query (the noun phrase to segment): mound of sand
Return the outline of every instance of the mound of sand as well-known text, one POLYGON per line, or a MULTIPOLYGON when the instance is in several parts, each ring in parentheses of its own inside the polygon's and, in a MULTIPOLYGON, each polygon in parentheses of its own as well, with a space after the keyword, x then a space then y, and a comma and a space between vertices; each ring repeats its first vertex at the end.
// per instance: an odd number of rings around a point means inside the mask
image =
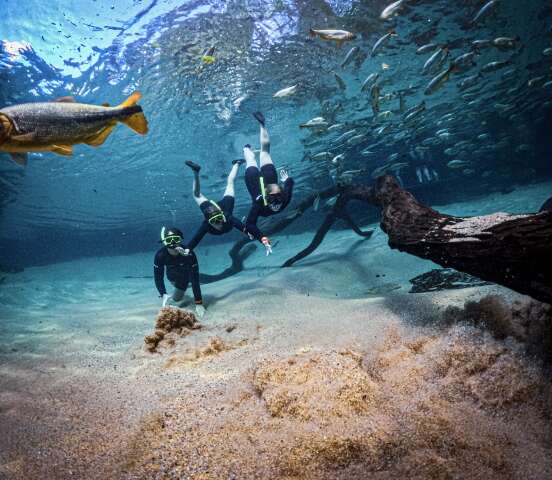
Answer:
POLYGON ((511 337, 524 344, 529 353, 537 355, 547 361, 552 361, 552 306, 532 300, 521 301, 517 300, 509 304, 499 296, 490 295, 475 302, 467 302, 464 308, 448 307, 444 316, 444 321, 449 324, 465 322, 482 327, 491 332, 495 338, 502 339, 511 337))
POLYGON ((174 354, 169 358, 165 364, 165 368, 169 369, 195 362, 209 357, 213 357, 225 352, 244 346, 248 343, 248 339, 245 338, 237 342, 232 342, 226 341, 218 337, 214 337, 209 339, 209 340, 205 346, 199 347, 183 354, 174 354))
POLYGON ((144 341, 146 345, 146 349, 151 352, 156 352, 159 345, 162 341, 170 345, 174 345, 175 338, 189 334, 191 330, 202 328, 192 312, 173 307, 163 307, 160 311, 156 319, 156 324, 154 333, 145 337, 144 341))
POLYGON ((306 357, 296 356, 284 360, 263 362, 255 370, 252 381, 256 392, 263 400, 270 414, 276 417, 289 416, 301 420, 307 420, 348 416, 366 413, 374 403, 378 388, 367 373, 360 368, 361 355, 350 350, 342 352, 330 352, 324 355, 317 355, 306 357))

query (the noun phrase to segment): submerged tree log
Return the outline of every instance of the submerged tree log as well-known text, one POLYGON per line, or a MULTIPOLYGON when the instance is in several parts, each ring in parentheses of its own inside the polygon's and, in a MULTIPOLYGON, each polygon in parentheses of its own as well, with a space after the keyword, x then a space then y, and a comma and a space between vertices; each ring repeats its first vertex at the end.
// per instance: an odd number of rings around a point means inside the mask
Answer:
POLYGON ((389 235, 389 247, 430 260, 445 267, 449 267, 507 287, 547 303, 552 303, 552 212, 518 215, 502 213, 476 217, 458 217, 442 214, 421 204, 408 192, 402 189, 392 176, 387 175, 377 179, 375 187, 356 187, 353 196, 382 207, 381 229, 389 235))
MULTIPOLYGON (((282 266, 289 266, 313 252, 338 217, 345 220, 358 235, 369 237, 372 232, 360 230, 345 210, 347 204, 351 199, 382 207, 381 229, 389 235, 389 246, 434 262, 444 267, 452 268, 531 296, 538 300, 552 304, 552 212, 546 211, 534 214, 516 215, 501 213, 477 217, 456 217, 440 213, 419 203, 412 194, 402 189, 394 177, 387 175, 377 179, 374 186, 352 185, 333 187, 320 193, 326 198, 338 194, 337 200, 308 247, 285 262, 282 266)), ((236 243, 230 252, 233 264, 221 274, 210 276, 213 281, 233 275, 242 269, 245 256, 239 251, 250 240, 242 239, 236 243)), ((279 232, 298 218, 313 205, 315 196, 311 195, 300 203, 294 214, 266 229, 269 235, 279 232)))

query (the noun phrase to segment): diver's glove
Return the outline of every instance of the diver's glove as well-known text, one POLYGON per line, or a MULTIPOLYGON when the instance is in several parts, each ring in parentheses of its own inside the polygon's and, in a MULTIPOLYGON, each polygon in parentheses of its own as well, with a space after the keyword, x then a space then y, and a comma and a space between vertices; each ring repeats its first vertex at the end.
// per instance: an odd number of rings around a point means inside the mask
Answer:
POLYGON ((197 317, 201 319, 204 315, 206 311, 205 307, 201 304, 196 304, 195 307, 195 313, 197 317))
POLYGON ((280 171, 280 178, 282 183, 284 183, 289 177, 289 175, 287 171, 288 170, 282 169, 280 171))
POLYGON ((262 242, 266 249, 266 256, 272 254, 272 247, 270 243, 270 240, 266 236, 261 238, 261 242, 262 242))
POLYGON ((170 297, 169 296, 169 295, 165 293, 165 294, 162 295, 162 307, 166 307, 170 297))
POLYGON ((186 249, 180 246, 178 247, 176 247, 175 250, 181 255, 186 256, 190 254, 190 250, 186 248, 186 249))

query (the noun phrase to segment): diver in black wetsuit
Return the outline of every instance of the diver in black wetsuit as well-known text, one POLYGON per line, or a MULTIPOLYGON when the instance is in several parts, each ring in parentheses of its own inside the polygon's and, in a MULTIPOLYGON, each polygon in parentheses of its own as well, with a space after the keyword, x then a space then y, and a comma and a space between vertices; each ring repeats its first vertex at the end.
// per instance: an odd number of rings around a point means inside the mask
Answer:
POLYGON ((229 232, 234 228, 242 232, 245 232, 245 227, 238 219, 233 216, 234 203, 235 199, 234 182, 240 165, 246 162, 241 159, 232 161, 233 165, 228 177, 226 188, 222 199, 217 203, 206 198, 200 191, 200 185, 199 174, 201 167, 190 160, 185 162, 194 172, 193 194, 196 202, 204 215, 205 219, 192 239, 186 246, 187 249, 193 250, 207 233, 214 235, 222 235, 229 232))
POLYGON ((257 226, 257 221, 259 216, 267 217, 277 214, 284 210, 291 200, 294 181, 289 176, 287 171, 283 169, 279 172, 283 185, 278 184, 278 176, 270 155, 270 142, 268 133, 265 127, 265 118, 261 112, 254 112, 254 116, 260 124, 260 141, 261 145, 260 160, 260 170, 257 165, 254 153, 249 144, 245 145, 243 150, 246 163, 245 182, 252 200, 252 205, 246 220, 245 228, 248 233, 262 242, 265 246, 267 255, 273 252, 270 241, 260 230, 257 226))
POLYGON ((165 269, 168 280, 176 287, 171 299, 175 302, 180 302, 182 299, 190 281, 191 280, 196 307, 196 314, 200 317, 204 316, 205 310, 203 304, 199 278, 199 271, 197 258, 194 252, 184 248, 181 245, 183 234, 179 229, 163 227, 161 231, 161 241, 165 246, 157 251, 154 261, 154 274, 155 284, 162 299, 162 306, 165 307, 169 300, 164 281, 165 269))

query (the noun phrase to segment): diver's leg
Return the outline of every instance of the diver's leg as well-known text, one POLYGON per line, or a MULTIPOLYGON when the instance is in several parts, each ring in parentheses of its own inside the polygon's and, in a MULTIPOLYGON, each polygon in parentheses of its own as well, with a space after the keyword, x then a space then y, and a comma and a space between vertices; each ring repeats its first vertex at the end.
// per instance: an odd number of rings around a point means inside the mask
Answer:
POLYGON ((236 161, 233 165, 229 174, 227 178, 227 185, 224 194, 224 196, 229 196, 234 197, 235 195, 234 183, 237 175, 240 164, 241 164, 240 161, 236 161))
POLYGON ((185 161, 186 165, 192 170, 194 174, 193 189, 193 195, 196 202, 199 207, 202 203, 208 199, 200 192, 200 181, 199 174, 201 167, 197 164, 191 161, 185 161))
POLYGON ((175 302, 179 302, 183 299, 185 292, 186 289, 183 289, 176 287, 174 291, 172 296, 172 300, 175 302))
POLYGON ((273 164, 270 154, 270 140, 268 132, 265 126, 265 120, 263 114, 260 112, 256 112, 252 115, 259 121, 260 127, 260 142, 261 146, 260 159, 260 167, 263 167, 265 165, 273 164))
POLYGON ((249 144, 246 144, 243 149, 243 152, 246 164, 246 168, 252 167, 257 168, 258 168, 254 153, 249 144))

